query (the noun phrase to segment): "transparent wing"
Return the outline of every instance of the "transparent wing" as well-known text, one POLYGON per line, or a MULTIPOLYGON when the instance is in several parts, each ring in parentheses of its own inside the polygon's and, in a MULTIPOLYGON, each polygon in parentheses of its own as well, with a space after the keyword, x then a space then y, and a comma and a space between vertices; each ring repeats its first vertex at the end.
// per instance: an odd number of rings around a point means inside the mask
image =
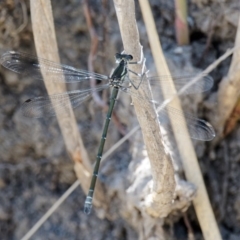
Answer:
MULTIPOLYGON (((148 84, 150 84, 151 88, 152 88, 154 99, 157 97, 154 95, 160 96, 158 95, 162 96, 162 90, 164 86, 164 88, 166 93, 166 97, 170 98, 172 96, 171 92, 172 86, 172 79, 176 90, 177 91, 178 91, 193 79, 197 76, 195 75, 190 74, 192 75, 187 74, 189 75, 177 76, 163 76, 147 77, 147 78, 143 80, 141 84, 144 86, 148 84)), ((185 94, 193 94, 207 91, 211 89, 213 85, 214 82, 211 76, 202 76, 199 80, 188 88, 184 93, 185 94)), ((135 86, 140 84, 139 83, 141 82, 141 78, 137 77, 132 78, 134 79, 128 80, 133 82, 135 86)))
POLYGON ((8 69, 12 71, 23 75, 32 77, 38 80, 43 80, 41 73, 41 70, 47 73, 51 77, 51 81, 71 83, 69 82, 79 82, 89 80, 93 78, 97 80, 107 80, 108 78, 107 76, 82 70, 77 69, 70 66, 60 64, 44 59, 33 56, 29 54, 14 52, 15 51, 10 51, 5 53, 0 57, 0 61, 1 65, 8 69))
POLYGON ((208 122, 201 119, 195 117, 189 114, 185 113, 178 109, 176 109, 167 105, 166 108, 162 109, 158 114, 160 123, 164 128, 167 132, 172 132, 172 128, 170 124, 168 119, 170 118, 172 119, 176 129, 177 129, 177 133, 182 134, 184 134, 184 125, 186 123, 190 137, 194 139, 204 141, 208 141, 212 140, 215 136, 215 132, 213 128, 208 122), (184 120, 185 118, 185 123, 184 122, 183 118, 184 120))
POLYGON ((55 94, 48 96, 37 97, 35 98, 26 100, 24 104, 22 106, 21 110, 24 116, 32 118, 39 118, 44 117, 55 116, 57 111, 59 114, 68 112, 71 108, 75 108, 77 107, 91 96, 91 93, 95 91, 99 91, 107 88, 110 86, 107 84, 100 87, 81 91, 82 90, 71 91, 63 93, 55 94))
MULTIPOLYGON (((215 137, 215 133, 213 127, 207 122, 201 119, 195 117, 180 110, 167 105, 166 107, 161 109, 161 110, 158 114, 160 123, 167 131, 172 133, 172 129, 169 123, 169 117, 171 117, 175 126, 177 125, 178 133, 184 134, 183 128, 184 124, 184 117, 191 138, 204 141, 210 141, 215 137)), ((170 85, 171 87, 170 77, 164 76, 162 77, 154 77, 148 78, 150 82, 147 82, 145 78, 142 83, 144 87, 144 85, 150 84, 152 92, 153 98, 145 99, 140 95, 138 91, 132 88, 122 87, 121 90, 128 93, 141 101, 149 101, 154 103, 156 107, 161 106, 161 104, 165 98, 162 93, 162 83, 166 89, 169 87, 169 93, 167 94, 167 98, 174 96, 170 92, 170 85)), ((203 76, 200 80, 190 87, 184 94, 190 94, 197 93, 209 90, 213 84, 213 79, 209 76, 203 76)), ((179 90, 192 79, 196 76, 187 76, 173 77, 176 89, 179 90)), ((137 80, 139 81, 139 78, 135 78, 134 81, 137 80)), ((130 80, 128 80, 130 84, 130 80)))

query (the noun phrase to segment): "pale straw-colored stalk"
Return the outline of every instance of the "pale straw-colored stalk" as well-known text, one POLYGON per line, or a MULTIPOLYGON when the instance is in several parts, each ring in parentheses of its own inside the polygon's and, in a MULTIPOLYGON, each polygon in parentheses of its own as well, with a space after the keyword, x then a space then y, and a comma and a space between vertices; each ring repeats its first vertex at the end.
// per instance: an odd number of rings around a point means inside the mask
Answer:
MULTIPOLYGON (((193 202, 196 213, 204 236, 205 240, 220 240, 221 236, 219 230, 212 208, 210 203, 205 185, 194 149, 187 130, 187 128, 185 125, 184 128, 185 134, 180 136, 177 134, 177 130, 173 124, 172 126, 177 143, 180 154, 183 161, 183 165, 185 173, 187 180, 195 184, 197 188, 197 194, 193 202)), ((156 28, 152 13, 148 1, 144 0, 139 0, 144 20, 145 23, 150 44, 157 71, 159 75, 170 75, 168 67, 162 51, 159 37, 156 28)), ((181 105, 178 99, 174 98, 170 103, 174 108, 181 109, 181 105)), ((174 83, 172 83, 172 92, 175 93, 174 83)), ((163 93, 164 91, 164 85, 163 87, 163 93)), ((171 115, 170 118, 171 121, 171 115)))

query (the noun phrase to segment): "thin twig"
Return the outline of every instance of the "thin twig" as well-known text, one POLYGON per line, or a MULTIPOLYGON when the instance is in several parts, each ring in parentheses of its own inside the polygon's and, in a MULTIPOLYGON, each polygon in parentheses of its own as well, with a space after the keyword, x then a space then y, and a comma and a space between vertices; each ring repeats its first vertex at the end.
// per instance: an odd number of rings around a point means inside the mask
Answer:
POLYGON ((158 111, 159 111, 165 107, 166 107, 166 105, 170 103, 175 97, 183 95, 189 87, 193 85, 198 81, 204 76, 206 76, 212 71, 223 61, 228 57, 233 54, 236 49, 235 47, 230 49, 229 49, 220 57, 216 60, 203 71, 195 77, 190 81, 176 93, 170 98, 166 99, 157 110, 158 111))
POLYGON ((12 34, 16 35, 20 33, 20 32, 24 30, 24 29, 27 25, 28 23, 27 8, 25 2, 23 0, 19 0, 22 10, 23 18, 23 22, 12 34))
POLYGON ((139 125, 135 127, 128 133, 116 143, 103 155, 102 159, 102 163, 106 161, 107 157, 109 156, 119 147, 127 140, 135 133, 140 129, 140 125, 139 125))
POLYGON ((183 215, 184 222, 188 230, 188 240, 195 240, 194 233, 190 222, 186 212, 184 212, 183 215))
POLYGON ((57 200, 54 204, 39 220, 27 233, 27 234, 22 237, 21 240, 27 240, 31 238, 36 232, 47 220, 58 208, 70 195, 80 184, 80 181, 78 180, 76 180, 66 192, 57 200))
MULTIPOLYGON (((93 63, 96 58, 97 51, 99 42, 97 34, 93 25, 89 7, 88 2, 88 0, 84 0, 83 4, 83 8, 85 17, 87 24, 91 41, 91 45, 90 52, 88 58, 88 69, 90 72, 94 72, 93 65, 93 63)), ((100 97, 99 95, 95 90, 92 94, 94 101, 106 111, 107 109, 107 105, 100 97)), ((96 86, 96 79, 92 77, 92 78, 90 81, 91 88, 95 88, 96 86)))

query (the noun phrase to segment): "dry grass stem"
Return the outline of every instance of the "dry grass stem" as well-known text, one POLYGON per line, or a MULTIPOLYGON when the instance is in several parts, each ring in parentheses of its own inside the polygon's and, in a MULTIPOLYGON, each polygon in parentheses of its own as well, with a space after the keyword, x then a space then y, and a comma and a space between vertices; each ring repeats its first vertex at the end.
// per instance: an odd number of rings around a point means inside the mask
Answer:
POLYGON ((27 233, 21 240, 27 240, 31 238, 37 231, 47 220, 58 208, 69 196, 80 184, 79 180, 76 180, 66 192, 57 200, 54 204, 38 221, 27 233))
MULTIPOLYGON (((194 183, 197 188, 197 195, 193 202, 203 234, 205 239, 214 240, 221 239, 221 236, 211 206, 207 193, 198 162, 196 155, 189 136, 186 125, 184 128, 185 135, 177 136, 177 130, 174 125, 172 125, 174 133, 177 143, 179 151, 183 160, 183 165, 187 179, 191 182, 194 183)), ((161 75, 170 75, 161 47, 160 42, 153 18, 148 1, 143 0, 139 0, 141 7, 143 16, 147 30, 149 40, 158 74, 161 75)), ((181 105, 178 99, 174 98, 170 103, 174 108, 181 109, 181 105)), ((172 92, 175 93, 176 91, 172 82, 172 92)), ((164 86, 163 91, 164 93, 164 86)))
MULTIPOLYGON (((175 189, 174 171, 170 157, 167 153, 163 154, 163 149, 164 149, 160 132, 160 126, 157 120, 157 115, 153 105, 147 101, 140 101, 133 97, 132 99, 136 114, 140 124, 144 140, 150 161, 153 180, 152 192, 146 197, 144 202, 146 210, 150 215, 157 217, 164 217, 168 215, 171 210, 173 197, 175 189)), ((114 2, 125 52, 134 56, 133 61, 139 61, 141 56, 142 49, 139 40, 139 35, 136 23, 134 1, 125 0, 123 1, 115 0, 114 2)), ((152 95, 150 89, 145 89, 140 87, 137 91, 142 95, 143 99, 152 95)), ((131 65, 131 69, 136 72, 141 73, 142 65, 131 65)))
MULTIPOLYGON (((40 57, 56 62, 60 62, 54 26, 51 6, 51 2, 49 0, 45 1, 42 0, 38 1, 31 0, 31 15, 33 31, 36 49, 38 57, 40 57)), ((72 159, 75 163, 75 169, 78 177, 84 190, 87 191, 89 186, 92 169, 87 153, 83 145, 83 142, 78 129, 76 120, 73 111, 69 107, 69 111, 64 114, 60 114, 56 111, 58 121, 64 140, 67 150, 72 159)), ((49 78, 48 74, 42 69, 41 70, 42 74, 44 78, 45 85, 49 94, 52 94, 66 91, 66 88, 65 84, 61 83, 52 82, 49 78)), ((100 184, 99 183, 95 196, 95 203, 99 206, 101 201, 96 199, 103 199, 104 197, 102 193, 100 184)), ((71 106, 70 102, 68 106, 71 106)))

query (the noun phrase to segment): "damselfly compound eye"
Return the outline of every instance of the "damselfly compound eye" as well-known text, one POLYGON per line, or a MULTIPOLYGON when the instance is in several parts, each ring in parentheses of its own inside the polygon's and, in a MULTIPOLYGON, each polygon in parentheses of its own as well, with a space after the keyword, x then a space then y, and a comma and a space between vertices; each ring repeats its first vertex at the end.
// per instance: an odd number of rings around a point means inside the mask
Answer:
POLYGON ((128 61, 133 60, 133 56, 132 55, 128 55, 128 60, 130 60, 128 61))
POLYGON ((123 57, 122 56, 120 53, 116 53, 115 56, 116 59, 119 60, 123 57))

